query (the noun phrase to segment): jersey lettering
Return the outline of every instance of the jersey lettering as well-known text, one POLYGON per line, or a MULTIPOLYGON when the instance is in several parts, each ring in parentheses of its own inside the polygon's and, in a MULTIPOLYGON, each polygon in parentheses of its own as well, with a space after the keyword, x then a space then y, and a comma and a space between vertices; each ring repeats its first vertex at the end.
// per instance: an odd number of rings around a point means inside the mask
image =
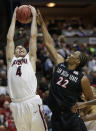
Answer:
POLYGON ((63 77, 59 77, 59 81, 55 84, 60 85, 61 85, 62 81, 63 81, 63 77))
POLYGON ((74 75, 70 75, 69 78, 70 80, 75 82, 75 84, 78 80, 78 77, 72 76, 74 75))
POLYGON ((18 66, 17 70, 16 75, 21 76, 22 72, 21 71, 21 66, 18 66))
POLYGON ((61 86, 65 88, 66 88, 66 87, 69 82, 69 80, 65 80, 63 85, 61 86))
POLYGON ((26 58, 19 60, 14 60, 12 66, 17 65, 27 64, 28 63, 26 58))
POLYGON ((65 79, 65 81, 63 77, 59 77, 59 80, 56 84, 64 88, 66 88, 68 83, 69 83, 69 80, 65 79), (63 81, 63 85, 62 83, 63 81))

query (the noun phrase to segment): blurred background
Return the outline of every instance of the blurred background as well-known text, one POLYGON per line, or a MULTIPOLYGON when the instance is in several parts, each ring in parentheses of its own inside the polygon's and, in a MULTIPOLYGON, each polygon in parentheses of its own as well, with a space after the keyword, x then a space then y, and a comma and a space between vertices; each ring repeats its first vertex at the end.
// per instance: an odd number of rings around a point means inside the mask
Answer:
MULTIPOLYGON (((1 19, 0 30, 0 45, 1 47, 4 43, 5 45, 4 40, 6 39, 6 35, 8 28, 10 24, 11 16, 12 18, 13 11, 16 6, 19 6, 23 4, 30 4, 34 6, 39 9, 42 13, 42 14, 45 18, 46 21, 50 28, 59 28, 60 29, 64 32, 63 30, 67 29, 68 31, 74 29, 79 29, 80 31, 84 29, 92 29, 96 30, 94 28, 96 25, 96 14, 95 16, 96 10, 96 1, 94 0, 59 0, 0 0, 0 15, 1 19), (55 26, 59 26, 60 27, 55 27, 55 26), (69 27, 71 26, 72 28, 69 27)), ((58 33, 61 33, 61 31, 58 31, 58 33)), ((87 35, 89 35, 88 33, 87 35)))
MULTIPOLYGON (((36 7, 36 9, 40 9, 41 13, 43 16, 49 32, 51 35, 53 40, 53 44, 54 46, 57 50, 57 52, 65 58, 73 52, 79 50, 77 51, 85 52, 89 57, 88 65, 83 68, 84 73, 88 76, 94 94, 96 94, 96 1, 94 0, 0 0, 0 131, 16 131, 16 129, 12 115, 10 110, 9 105, 11 101, 9 95, 7 87, 7 83, 6 60, 5 53, 6 41, 6 37, 11 20, 13 12, 15 7, 18 6, 25 4, 29 5, 30 4, 36 7)), ((48 52, 44 45, 43 35, 40 26, 38 26, 37 48, 37 69, 36 74, 38 82, 38 86, 37 91, 43 101, 43 107, 47 121, 48 125, 49 131, 53 131, 51 129, 51 116, 52 114, 50 110, 47 105, 47 99, 49 92, 50 86, 50 82, 52 75, 54 64, 52 60, 51 60, 48 52)), ((21 44, 28 50, 30 33, 30 23, 28 24, 22 24, 17 21, 16 24, 16 29, 14 39, 16 45, 21 44)), ((96 105, 95 107, 95 113, 96 111, 96 105)))

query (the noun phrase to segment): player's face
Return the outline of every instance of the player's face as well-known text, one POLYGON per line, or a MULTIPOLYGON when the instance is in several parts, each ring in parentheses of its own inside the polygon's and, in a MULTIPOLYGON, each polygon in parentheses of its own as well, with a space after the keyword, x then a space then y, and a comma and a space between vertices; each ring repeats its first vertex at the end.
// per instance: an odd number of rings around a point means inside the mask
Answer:
POLYGON ((17 46, 15 50, 15 56, 18 57, 25 57, 27 53, 26 49, 22 46, 17 46))
POLYGON ((68 64, 72 64, 72 65, 77 63, 79 60, 80 53, 81 52, 77 51, 71 54, 71 55, 67 57, 66 61, 68 64))

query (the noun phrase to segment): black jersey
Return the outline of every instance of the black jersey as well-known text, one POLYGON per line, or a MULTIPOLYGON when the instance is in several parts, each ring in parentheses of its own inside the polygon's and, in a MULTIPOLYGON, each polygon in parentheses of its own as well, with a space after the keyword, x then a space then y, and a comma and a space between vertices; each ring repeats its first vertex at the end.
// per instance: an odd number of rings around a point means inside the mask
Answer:
POLYGON ((50 93, 49 92, 48 104, 51 109, 61 109, 65 108, 70 109, 78 100, 78 98, 80 98, 82 91, 81 84, 81 80, 83 76, 82 72, 80 72, 76 70, 69 70, 64 63, 62 63, 58 65, 55 69, 51 82, 50 93))

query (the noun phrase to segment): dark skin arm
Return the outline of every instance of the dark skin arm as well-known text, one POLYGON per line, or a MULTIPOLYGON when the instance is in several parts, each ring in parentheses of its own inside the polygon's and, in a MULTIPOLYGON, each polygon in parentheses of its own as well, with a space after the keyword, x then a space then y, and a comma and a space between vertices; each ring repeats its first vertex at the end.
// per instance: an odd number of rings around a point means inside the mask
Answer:
MULTIPOLYGON (((90 86, 90 83, 87 77, 88 76, 83 76, 83 78, 81 80, 81 84, 82 90, 86 100, 88 101, 94 99, 95 98, 93 94, 92 90, 90 86)), ((75 108, 80 109, 84 108, 88 105, 86 104, 83 105, 83 102, 79 102, 73 107, 73 110, 75 110, 77 109, 75 108), (82 103, 80 106, 78 105, 81 103, 82 103)))
POLYGON ((96 120, 96 112, 89 114, 81 118, 85 121, 87 121, 96 120))
POLYGON ((64 62, 64 58, 58 54, 56 50, 53 45, 53 41, 48 31, 43 19, 41 14, 39 10, 37 12, 37 17, 38 15, 37 20, 38 22, 41 27, 44 38, 44 42, 46 47, 47 48, 50 55, 50 56, 54 62, 55 65, 59 65, 57 64, 64 62))
POLYGON ((84 94, 86 100, 90 100, 94 99, 94 96, 92 90, 90 86, 90 83, 87 77, 88 76, 83 76, 82 81, 81 79, 82 90, 84 94))

